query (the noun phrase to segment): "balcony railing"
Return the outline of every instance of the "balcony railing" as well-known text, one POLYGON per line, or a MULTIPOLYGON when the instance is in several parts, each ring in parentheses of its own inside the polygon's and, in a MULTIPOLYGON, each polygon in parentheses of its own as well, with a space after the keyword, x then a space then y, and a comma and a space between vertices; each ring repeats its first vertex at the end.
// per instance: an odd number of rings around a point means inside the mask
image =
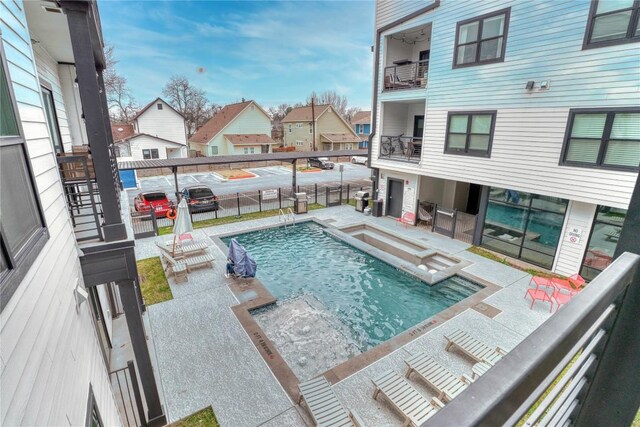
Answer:
POLYGON ((401 135, 397 136, 381 135, 380 158, 418 163, 420 160, 422 148, 422 138, 418 137, 409 137, 401 135))
MULTIPOLYGON (((425 423, 421 427, 515 425, 523 419, 525 426, 573 426, 580 411, 585 409, 583 402, 590 400, 604 403, 620 397, 603 395, 597 387, 590 387, 599 364, 605 357, 613 325, 620 321, 618 315, 624 296, 628 294, 628 287, 640 285, 632 281, 640 263, 640 256, 628 252, 623 254, 570 301, 517 346, 487 372, 425 423)), ((623 425, 615 422, 617 415, 613 409, 605 418, 609 418, 609 425, 623 425)), ((624 329, 634 325, 616 325, 624 329)), ((583 422, 579 425, 603 425, 583 422)), ((637 375, 637 372, 626 372, 627 375, 637 375)), ((635 413, 637 408, 629 408, 635 413)))
POLYGON ((427 84, 428 68, 428 60, 414 62, 408 61, 397 61, 391 66, 385 67, 384 76, 384 91, 389 91, 410 89, 425 88, 427 84))

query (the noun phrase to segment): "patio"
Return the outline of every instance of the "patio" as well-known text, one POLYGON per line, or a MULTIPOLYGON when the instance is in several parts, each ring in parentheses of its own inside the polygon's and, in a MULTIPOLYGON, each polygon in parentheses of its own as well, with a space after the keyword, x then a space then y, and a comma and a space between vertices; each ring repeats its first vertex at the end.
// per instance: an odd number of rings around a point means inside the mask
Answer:
MULTIPOLYGON (((306 409, 296 405, 274 374, 230 307, 241 303, 228 286, 236 281, 223 277, 226 255, 213 243, 209 251, 216 259, 214 269, 203 269, 190 272, 188 282, 177 284, 169 280, 173 296, 172 300, 147 307, 148 331, 155 355, 156 372, 161 387, 168 419, 171 423, 211 404, 221 425, 242 426, 298 426, 311 425, 306 409)), ((539 302, 529 311, 530 301, 523 298, 531 276, 526 273, 466 251, 468 244, 431 233, 421 228, 398 226, 393 219, 365 217, 348 205, 314 211, 304 216, 329 221, 338 227, 368 221, 399 235, 422 241, 431 248, 473 262, 463 270, 496 285, 501 289, 479 303, 449 319, 445 319, 425 328, 427 332, 346 378, 331 374, 327 376, 339 398, 347 409, 355 409, 367 425, 383 426, 400 425, 401 420, 382 399, 372 400, 373 388, 370 378, 390 368, 402 374, 406 371, 405 358, 424 350, 456 375, 471 374, 472 361, 455 352, 446 352, 444 334, 460 327, 490 345, 510 350, 549 317, 549 306, 539 302)), ((279 218, 273 217, 195 230, 193 237, 206 240, 209 236, 276 224, 279 218)), ((136 240, 136 259, 160 256, 154 238, 136 240)), ((434 396, 434 392, 412 376, 411 383, 427 398, 434 396)))

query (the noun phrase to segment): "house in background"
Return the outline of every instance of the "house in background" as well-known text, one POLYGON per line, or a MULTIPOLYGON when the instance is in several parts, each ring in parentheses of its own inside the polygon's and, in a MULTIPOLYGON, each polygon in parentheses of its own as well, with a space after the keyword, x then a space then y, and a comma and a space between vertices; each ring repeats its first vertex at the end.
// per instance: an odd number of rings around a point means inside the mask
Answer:
POLYGON ((156 98, 137 113, 131 124, 112 124, 111 128, 119 157, 128 157, 135 160, 183 158, 187 156, 187 131, 185 119, 178 111, 160 98, 156 98))
POLYGON ((0 2, 0 98, 2 102, 0 134, 0 180, 2 184, 0 211, 0 340, 2 344, 0 379, 2 394, 0 401, 0 425, 7 426, 113 426, 129 424, 119 405, 135 383, 145 399, 144 414, 135 413, 140 425, 158 426, 166 424, 143 326, 142 311, 133 237, 125 223, 125 215, 116 168, 102 72, 105 66, 101 28, 96 1, 59 1, 55 2, 9 1, 0 2), (129 385, 119 390, 112 373, 119 370, 129 385), (132 376, 128 366, 136 369, 132 376))
POLYGON ((313 113, 311 106, 297 107, 292 109, 282 120, 284 127, 284 147, 295 147, 295 151, 346 150, 358 149, 360 139, 353 128, 341 117, 331 105, 315 105, 313 113), (315 141, 315 147, 313 141, 313 125, 314 121, 316 126, 315 141))
POLYGON ((360 111, 354 115, 351 121, 354 130, 360 139, 359 148, 368 148, 368 139, 371 132, 371 111, 360 111))
POLYGON ((196 132, 189 140, 191 149, 196 151, 205 156, 253 154, 272 152, 272 148, 276 143, 270 135, 272 130, 271 119, 267 112, 257 103, 251 100, 243 101, 239 103, 231 104, 225 106, 200 128, 196 132))

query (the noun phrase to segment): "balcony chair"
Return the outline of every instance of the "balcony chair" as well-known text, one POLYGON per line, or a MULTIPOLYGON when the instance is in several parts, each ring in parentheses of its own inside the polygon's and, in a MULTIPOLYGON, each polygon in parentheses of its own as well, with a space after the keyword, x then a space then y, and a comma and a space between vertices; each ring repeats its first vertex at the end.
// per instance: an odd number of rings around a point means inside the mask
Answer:
POLYGON ((445 336, 448 342, 445 348, 445 351, 449 351, 452 347, 460 350, 461 352, 477 362, 485 362, 493 365, 503 357, 507 352, 499 347, 492 348, 472 337, 467 333, 459 329, 445 336))
POLYGON ((438 392, 438 399, 444 402, 450 401, 467 388, 473 381, 473 380, 465 375, 458 377, 454 375, 428 355, 427 353, 423 352, 404 360, 408 367, 405 377, 410 380, 410 374, 415 373, 432 388, 438 392))
POLYGON ((349 426, 364 427, 363 423, 354 411, 348 412, 340 402, 337 397, 331 386, 323 375, 314 379, 298 385, 299 393, 300 393, 297 404, 301 405, 304 401, 317 427, 328 426, 345 427, 349 426))
POLYGON ((551 282, 548 278, 544 278, 535 276, 531 279, 530 283, 532 282, 536 285, 535 288, 531 288, 527 289, 525 296, 525 300, 529 295, 532 300, 530 308, 531 310, 536 300, 545 301, 550 302, 550 307, 549 312, 551 312, 553 307, 553 302, 551 297, 553 292, 554 288, 551 282))
POLYGON ((404 420, 403 426, 412 426, 416 427, 421 425, 441 409, 444 405, 438 398, 432 398, 430 402, 412 386, 404 377, 393 371, 387 371, 372 381, 375 387, 373 398, 376 399, 381 392, 386 399, 393 407, 397 411, 403 416, 404 420))
POLYGON ((571 285, 571 282, 568 280, 555 278, 550 281, 553 286, 553 292, 551 298, 556 304, 556 313, 561 306, 566 304, 577 292, 571 285))

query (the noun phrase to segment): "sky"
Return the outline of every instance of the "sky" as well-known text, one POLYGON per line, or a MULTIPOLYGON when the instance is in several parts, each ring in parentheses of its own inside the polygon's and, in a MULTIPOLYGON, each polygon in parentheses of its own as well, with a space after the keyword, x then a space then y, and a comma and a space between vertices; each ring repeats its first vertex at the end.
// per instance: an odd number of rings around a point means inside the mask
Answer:
POLYGON ((118 73, 125 76, 137 104, 144 105, 161 95, 162 88, 173 74, 185 75, 195 86, 202 88, 212 102, 222 105, 239 101, 243 98, 255 100, 265 108, 283 103, 304 102, 312 91, 334 90, 349 99, 349 105, 369 110, 371 101, 373 25, 374 5, 372 1, 261 1, 257 2, 241 1, 232 2, 214 1, 131 1, 99 0, 99 8, 105 42, 114 45, 118 73))

